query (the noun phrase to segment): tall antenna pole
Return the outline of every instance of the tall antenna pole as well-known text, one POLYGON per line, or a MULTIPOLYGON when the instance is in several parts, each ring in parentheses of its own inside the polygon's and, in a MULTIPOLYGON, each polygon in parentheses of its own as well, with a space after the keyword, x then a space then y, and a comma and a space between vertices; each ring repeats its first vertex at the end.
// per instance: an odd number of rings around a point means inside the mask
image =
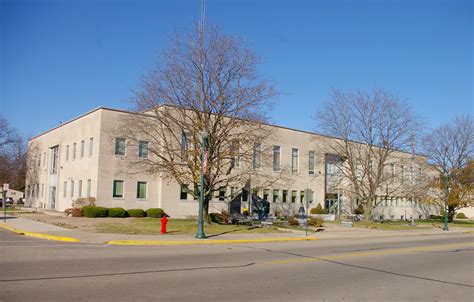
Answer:
POLYGON ((201 4, 200 19, 200 26, 201 34, 205 33, 204 32, 205 22, 205 0, 201 0, 201 4))

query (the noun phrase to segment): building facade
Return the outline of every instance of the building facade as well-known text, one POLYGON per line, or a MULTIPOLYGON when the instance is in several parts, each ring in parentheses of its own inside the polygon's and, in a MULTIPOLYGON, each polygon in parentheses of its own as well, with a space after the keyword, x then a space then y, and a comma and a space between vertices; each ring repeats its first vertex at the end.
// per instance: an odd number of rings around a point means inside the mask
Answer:
MULTIPOLYGON (((126 140, 119 135, 122 120, 134 113, 101 107, 60 125, 33 138, 29 142, 28 173, 26 183, 26 205, 34 207, 63 211, 71 206, 76 198, 95 197, 98 205, 107 207, 140 208, 162 208, 172 217, 196 216, 198 209, 198 201, 173 180, 160 173, 127 173, 123 168, 123 160, 129 158, 138 159, 148 157, 147 143, 146 139, 136 138, 140 143, 133 147, 129 146, 126 140)), ((278 212, 288 215, 295 214, 306 201, 305 190, 309 189, 313 193, 310 208, 316 207, 318 203, 329 212, 341 214, 350 214, 358 205, 338 172, 339 155, 330 153, 327 147, 336 139, 309 132, 272 125, 267 125, 274 134, 269 150, 272 163, 265 167, 258 167, 270 173, 287 173, 286 177, 276 181, 267 187, 251 186, 249 188, 235 187, 222 188, 210 202, 209 212, 217 212, 229 209, 229 202, 238 195, 242 202, 242 208, 247 206, 252 194, 269 201, 272 213, 278 212)), ((424 208, 422 204, 408 192, 402 190, 395 195, 380 197, 373 215, 383 216, 387 219, 404 219, 426 217, 433 210, 424 208)), ((411 173, 411 179, 421 165, 426 164, 426 158, 408 153, 397 152, 393 161, 397 166, 391 173, 411 173)), ((254 179, 255 184, 259 184, 259 179, 254 179)))

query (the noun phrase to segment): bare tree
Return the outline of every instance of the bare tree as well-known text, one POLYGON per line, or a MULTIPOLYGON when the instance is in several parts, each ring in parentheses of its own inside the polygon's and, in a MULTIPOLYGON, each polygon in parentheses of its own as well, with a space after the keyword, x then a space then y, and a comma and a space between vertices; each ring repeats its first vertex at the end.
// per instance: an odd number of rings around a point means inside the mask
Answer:
POLYGON ((438 172, 438 176, 432 184, 434 188, 439 189, 434 191, 437 195, 435 199, 440 206, 445 209, 445 203, 448 199, 448 219, 452 222, 456 210, 473 202, 473 176, 474 148, 474 122, 471 116, 455 117, 451 123, 443 125, 430 131, 423 139, 424 150, 429 156, 434 169, 438 172))
MULTIPOLYGON (((408 170, 401 173, 395 173, 394 169, 402 169, 405 159, 400 151, 410 150, 415 134, 419 126, 409 106, 397 97, 382 89, 378 88, 369 92, 333 90, 329 101, 325 103, 323 109, 316 113, 317 122, 324 133, 338 139, 329 141, 327 152, 336 155, 341 159, 337 167, 339 174, 339 185, 362 205, 366 219, 370 219, 372 210, 377 204, 377 198, 381 196, 389 196, 396 192, 408 177, 403 176, 404 172, 408 176, 408 170)), ((410 171, 412 180, 414 171, 410 171)))
POLYGON ((18 134, 16 130, 10 127, 6 119, 0 115, 0 184, 8 182, 13 190, 14 189, 23 191, 25 183, 26 159, 26 145, 22 137, 18 134))
MULTIPOLYGON (((205 131, 208 135, 204 198, 204 215, 208 218, 209 203, 214 193, 220 189, 231 185, 243 188, 252 176, 264 173, 263 166, 267 166, 270 159, 269 145, 264 143, 271 134, 264 124, 271 106, 272 100, 277 94, 273 85, 257 74, 259 58, 241 39, 224 34, 210 25, 205 31, 196 28, 183 38, 177 34, 171 47, 162 54, 160 64, 143 78, 140 89, 133 100, 136 111, 144 114, 131 115, 125 122, 126 126, 119 129, 127 139, 128 144, 140 149, 140 139, 150 141, 147 147, 148 159, 139 159, 127 158, 127 168, 131 174, 139 171, 162 175, 175 181, 191 195, 198 198, 200 191, 199 181, 203 155, 201 151, 201 132, 205 131)), ((263 186, 270 178, 259 178, 259 183, 252 182, 252 187, 263 186)))

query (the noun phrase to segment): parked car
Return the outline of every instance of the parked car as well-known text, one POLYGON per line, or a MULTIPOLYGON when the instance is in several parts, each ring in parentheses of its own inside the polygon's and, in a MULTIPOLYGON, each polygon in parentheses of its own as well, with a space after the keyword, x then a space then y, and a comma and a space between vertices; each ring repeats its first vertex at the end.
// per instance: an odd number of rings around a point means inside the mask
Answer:
MULTIPOLYGON (((6 200, 5 204, 6 206, 13 205, 13 198, 9 197, 7 197, 6 200)), ((0 206, 3 207, 3 198, 0 198, 0 206)))

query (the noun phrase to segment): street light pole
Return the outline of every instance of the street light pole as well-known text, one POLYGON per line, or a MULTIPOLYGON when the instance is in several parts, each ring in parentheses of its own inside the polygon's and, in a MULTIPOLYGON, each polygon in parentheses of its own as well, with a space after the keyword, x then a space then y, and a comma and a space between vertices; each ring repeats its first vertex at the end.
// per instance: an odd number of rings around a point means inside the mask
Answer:
POLYGON ((449 177, 450 176, 445 174, 444 178, 445 184, 444 182, 445 188, 445 202, 444 221, 444 225, 443 230, 445 231, 449 231, 448 225, 448 221, 449 201, 449 196, 450 192, 448 184, 449 177))
POLYGON ((196 238, 201 239, 207 238, 204 232, 203 206, 204 202, 204 169, 205 161, 207 161, 207 156, 206 152, 207 146, 207 140, 208 136, 207 132, 203 131, 201 133, 201 160, 200 183, 200 199, 199 204, 198 225, 198 229, 197 233, 196 238))

